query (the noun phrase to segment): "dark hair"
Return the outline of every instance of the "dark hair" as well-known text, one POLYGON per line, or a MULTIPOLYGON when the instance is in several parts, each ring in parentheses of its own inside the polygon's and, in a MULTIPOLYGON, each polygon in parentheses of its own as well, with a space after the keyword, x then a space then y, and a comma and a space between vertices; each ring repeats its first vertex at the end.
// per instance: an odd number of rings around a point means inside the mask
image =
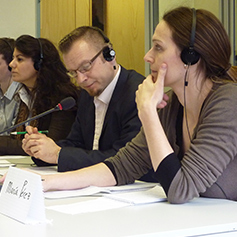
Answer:
MULTIPOLYGON (((229 62, 231 53, 231 48, 229 38, 222 24, 215 15, 210 12, 206 10, 200 9, 196 9, 196 32, 195 37, 194 50, 200 54, 200 64, 199 70, 204 68, 207 78, 213 79, 213 82, 219 83, 223 83, 227 81, 237 81, 236 77, 237 75, 236 67, 231 67, 229 62)), ((185 48, 189 46, 190 42, 190 38, 192 25, 192 20, 193 12, 191 8, 185 7, 179 7, 168 12, 163 16, 163 20, 168 24, 172 32, 173 40, 177 46, 181 51, 185 48)))
POLYGON ((40 58, 41 53, 43 54, 43 58, 42 63, 38 72, 37 78, 34 87, 31 92, 30 92, 34 102, 33 105, 33 109, 37 114, 42 112, 57 105, 62 99, 66 97, 71 96, 77 100, 78 94, 78 88, 72 83, 70 78, 67 74, 67 70, 61 60, 57 49, 49 40, 42 38, 37 39, 29 35, 23 35, 16 39, 15 47, 19 51, 26 57, 32 58, 33 62, 37 62, 40 58), (41 47, 39 41, 40 39, 41 47))
POLYGON ((0 54, 4 55, 3 56, 3 58, 6 62, 8 64, 12 61, 12 57, 14 49, 15 44, 15 40, 11 38, 7 38, 3 37, 5 38, 0 38, 0 54))
POLYGON ((63 38, 59 43, 59 48, 62 53, 67 53, 70 49, 73 43, 78 40, 84 40, 92 44, 92 46, 96 48, 98 50, 100 50, 104 45, 109 43, 112 46, 109 39, 108 38, 101 29, 91 26, 82 26, 75 29, 70 33, 63 38))

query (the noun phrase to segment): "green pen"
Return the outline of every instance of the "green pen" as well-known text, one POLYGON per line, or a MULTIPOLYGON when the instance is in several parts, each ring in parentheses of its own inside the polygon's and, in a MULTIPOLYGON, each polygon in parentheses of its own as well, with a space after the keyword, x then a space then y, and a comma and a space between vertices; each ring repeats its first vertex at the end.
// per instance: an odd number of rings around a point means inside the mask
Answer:
MULTIPOLYGON (((27 132, 28 131, 24 131, 22 132, 12 132, 9 134, 13 135, 26 134, 27 132)), ((44 134, 48 133, 48 130, 44 130, 42 131, 38 131, 39 133, 43 133, 44 134)))

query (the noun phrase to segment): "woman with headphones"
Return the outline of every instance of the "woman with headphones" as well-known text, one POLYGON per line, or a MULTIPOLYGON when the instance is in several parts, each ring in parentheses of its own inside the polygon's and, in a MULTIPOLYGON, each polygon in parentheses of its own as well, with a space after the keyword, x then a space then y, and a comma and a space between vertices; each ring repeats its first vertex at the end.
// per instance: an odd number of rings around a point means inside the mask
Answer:
MULTIPOLYGON (((16 39, 13 55, 13 59, 9 65, 11 68, 12 80, 21 84, 22 85, 17 94, 20 105, 15 124, 18 124, 28 119, 54 107, 63 99, 70 96, 77 100, 79 93, 78 88, 72 83, 70 78, 67 74, 67 71, 60 59, 59 53, 53 44, 49 40, 41 38, 35 38, 29 35, 23 35, 16 39)), ((55 140, 63 139, 67 136, 75 119, 76 113, 76 107, 68 111, 58 111, 31 122, 32 125, 37 126, 41 130, 48 130, 48 136, 55 140)), ((0 137, 0 155, 13 154, 23 155, 27 154, 22 150, 22 143, 21 141, 24 135, 13 135, 9 136, 4 136, 0 137)), ((16 131, 21 132, 25 131, 25 125, 17 127, 16 131)))
POLYGON ((185 7, 179 7, 166 13, 156 28, 152 39, 153 45, 144 58, 150 65, 151 73, 140 86, 136 94, 136 100, 140 119, 142 123, 142 128, 139 134, 113 157, 107 159, 102 163, 76 171, 53 175, 42 175, 44 191, 55 189, 76 189, 91 186, 108 186, 132 183, 150 170, 154 170, 154 176, 163 188, 170 203, 184 203, 198 196, 214 198, 223 198, 237 201, 237 181, 236 177, 237 161, 237 69, 229 64, 231 49, 228 36, 221 22, 209 11, 192 9, 185 7), (164 94, 164 86, 172 88, 167 95, 164 94))
MULTIPOLYGON (((19 105, 18 101, 15 96, 14 96, 20 85, 18 82, 14 82, 12 79, 11 73, 11 69, 8 64, 12 61, 12 57, 15 43, 15 40, 10 38, 0 38, 0 131, 3 131, 9 127, 13 125, 14 125, 19 105)), ((0 135, 6 135, 9 133, 4 133, 0 135)))

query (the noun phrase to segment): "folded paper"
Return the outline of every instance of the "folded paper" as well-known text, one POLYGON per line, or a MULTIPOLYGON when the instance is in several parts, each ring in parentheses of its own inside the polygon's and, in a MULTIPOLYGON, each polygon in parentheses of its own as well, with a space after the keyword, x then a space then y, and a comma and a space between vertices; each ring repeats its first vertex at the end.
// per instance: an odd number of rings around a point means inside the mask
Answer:
POLYGON ((45 210, 43 192, 41 177, 40 175, 20 169, 14 167, 10 167, 0 193, 0 213, 1 213, 23 223, 28 224, 40 223, 46 221, 45 214, 45 210))

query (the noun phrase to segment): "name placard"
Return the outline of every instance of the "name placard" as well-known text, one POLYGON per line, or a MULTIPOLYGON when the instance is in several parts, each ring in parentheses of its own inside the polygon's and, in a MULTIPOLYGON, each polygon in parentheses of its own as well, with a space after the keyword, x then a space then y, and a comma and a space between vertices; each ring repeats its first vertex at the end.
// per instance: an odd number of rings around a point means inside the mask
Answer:
POLYGON ((27 224, 31 224, 38 223, 46 221, 45 215, 45 211, 43 191, 42 183, 40 175, 33 173, 20 169, 14 167, 10 167, 0 193, 0 212, 3 214, 23 223, 27 224))

